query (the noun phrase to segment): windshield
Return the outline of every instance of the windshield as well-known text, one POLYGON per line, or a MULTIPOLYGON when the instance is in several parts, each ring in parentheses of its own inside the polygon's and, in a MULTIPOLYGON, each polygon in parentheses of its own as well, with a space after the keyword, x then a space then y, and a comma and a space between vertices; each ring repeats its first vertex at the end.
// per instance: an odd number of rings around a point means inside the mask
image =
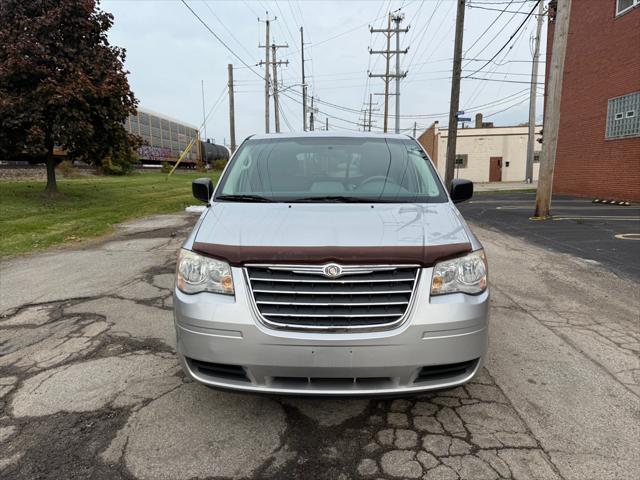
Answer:
POLYGON ((322 137, 301 137, 297 138, 280 138, 246 141, 234 157, 222 180, 214 200, 225 201, 332 202, 382 202, 405 203, 446 202, 447 197, 431 163, 415 140, 409 139, 322 137))

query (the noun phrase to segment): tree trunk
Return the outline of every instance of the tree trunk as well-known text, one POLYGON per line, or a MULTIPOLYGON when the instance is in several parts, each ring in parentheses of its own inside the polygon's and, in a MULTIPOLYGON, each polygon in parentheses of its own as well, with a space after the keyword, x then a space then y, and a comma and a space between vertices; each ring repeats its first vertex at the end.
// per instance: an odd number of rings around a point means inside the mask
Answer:
POLYGON ((45 194, 49 196, 54 196, 58 194, 55 172, 55 159, 53 151, 54 147, 53 141, 50 139, 45 140, 45 145, 47 150, 46 157, 47 179, 47 183, 45 189, 45 194))

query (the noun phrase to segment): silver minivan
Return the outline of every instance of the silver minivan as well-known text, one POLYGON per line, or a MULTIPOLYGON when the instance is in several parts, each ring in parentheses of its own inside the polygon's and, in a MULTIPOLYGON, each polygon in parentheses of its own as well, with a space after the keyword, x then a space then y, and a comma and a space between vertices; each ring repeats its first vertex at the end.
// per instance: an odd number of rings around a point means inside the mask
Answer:
POLYGON ((487 348, 489 295, 486 258, 482 246, 453 204, 471 198, 474 186, 466 180, 455 180, 447 193, 427 153, 414 138, 397 134, 344 134, 329 132, 312 132, 300 134, 253 135, 232 156, 215 189, 209 177, 193 181, 193 194, 208 205, 181 249, 177 261, 174 308, 178 355, 187 375, 205 385, 238 390, 287 394, 337 395, 370 395, 408 393, 450 387, 469 381, 481 366, 487 348))

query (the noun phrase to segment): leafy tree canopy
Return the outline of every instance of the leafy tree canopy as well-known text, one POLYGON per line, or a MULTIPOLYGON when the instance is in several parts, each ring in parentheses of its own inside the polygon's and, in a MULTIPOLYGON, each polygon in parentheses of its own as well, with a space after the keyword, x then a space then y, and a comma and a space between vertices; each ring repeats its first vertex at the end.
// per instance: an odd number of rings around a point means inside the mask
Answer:
POLYGON ((0 155, 10 159, 23 152, 40 158, 47 163, 47 192, 56 192, 53 145, 62 147, 72 159, 79 159, 99 165, 105 158, 121 158, 123 151, 130 152, 138 140, 126 132, 123 123, 130 113, 134 113, 137 101, 130 89, 124 64, 125 50, 109 43, 107 32, 113 23, 113 16, 99 9, 99 0, 1 0, 0 5, 0 107, 0 155))

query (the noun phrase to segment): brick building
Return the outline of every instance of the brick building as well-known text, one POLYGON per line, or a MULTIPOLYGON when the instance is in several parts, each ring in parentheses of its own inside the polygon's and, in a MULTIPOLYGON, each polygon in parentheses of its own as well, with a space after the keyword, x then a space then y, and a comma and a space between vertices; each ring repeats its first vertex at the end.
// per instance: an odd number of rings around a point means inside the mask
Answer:
MULTIPOLYGON (((569 34, 565 63, 553 193, 563 193, 581 196, 640 201, 640 0, 572 0, 569 34)), ((549 26, 547 41, 547 65, 551 65, 551 53, 553 46, 555 7, 553 0, 550 4, 549 26)))

